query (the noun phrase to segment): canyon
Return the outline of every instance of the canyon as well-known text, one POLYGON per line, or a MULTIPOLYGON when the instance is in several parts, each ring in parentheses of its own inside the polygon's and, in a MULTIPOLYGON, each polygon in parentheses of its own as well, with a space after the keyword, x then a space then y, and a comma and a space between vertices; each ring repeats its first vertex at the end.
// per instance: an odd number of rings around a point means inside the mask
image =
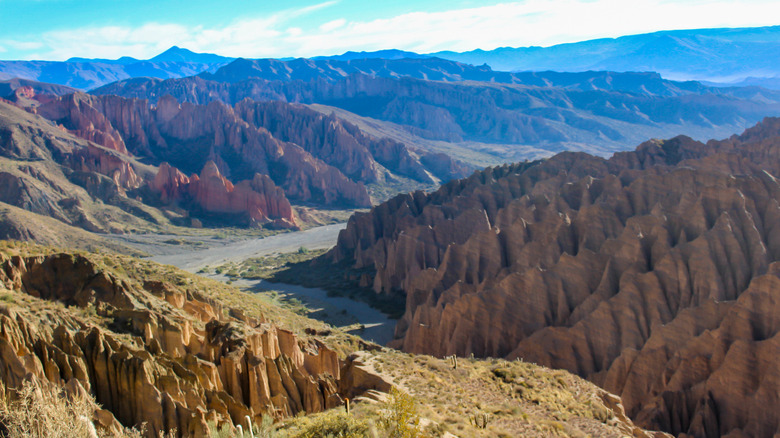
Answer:
MULTIPOLYGON (((641 65, 633 57, 650 50, 671 52, 658 59, 663 71, 495 71, 490 67, 390 50, 306 59, 235 59, 174 48, 150 60, 0 61, 0 106, 0 238, 54 245, 57 249, 3 240, 0 244, 0 401, 12 400, 25 383, 94 400, 93 422, 102 433, 121 435, 146 423, 146 437, 166 430, 177 436, 210 436, 213 425, 227 428, 271 418, 284 429, 340 414, 349 398, 362 422, 378 420, 394 387, 419 398, 431 436, 502 436, 771 437, 779 434, 780 258, 780 91, 751 86, 729 87, 667 79, 670 72, 746 73, 726 50, 703 66, 696 48, 716 46, 731 36, 771 35, 776 28, 661 33, 578 45, 440 54, 461 60, 554 57, 599 66, 641 65), (285 263, 292 281, 344 286, 351 298, 405 307, 387 348, 354 336, 364 319, 348 330, 308 318, 306 307, 130 257, 156 245, 166 248, 158 260, 241 284, 212 263, 238 262, 258 253, 252 238, 267 238, 263 270, 280 247, 301 254, 324 245, 313 226, 328 224, 327 237, 340 230, 335 248, 309 262, 285 263), (588 47, 623 55, 592 57, 588 47), (587 58, 568 59, 571 49, 587 58)), ((769 54, 776 43, 742 41, 731 49, 769 54)))
POLYGON ((406 310, 396 329, 394 346, 408 352, 447 355, 516 358, 574 372, 621 396, 628 415, 643 427, 665 431, 678 436, 772 436, 780 431, 776 394, 780 386, 780 375, 774 359, 780 352, 777 300, 780 245, 777 234, 780 188, 775 176, 780 170, 780 119, 768 118, 740 135, 704 144, 686 137, 647 141, 632 152, 618 153, 608 160, 582 153, 565 152, 546 160, 488 168, 465 179, 444 184, 437 192, 402 194, 366 212, 353 215, 334 249, 314 263, 332 263, 371 272, 369 283, 375 292, 406 301, 406 310))
POLYGON ((627 417, 616 397, 570 374, 523 363, 468 361, 455 370, 435 358, 407 355, 359 340, 327 325, 296 314, 259 297, 207 279, 155 263, 114 254, 61 251, 26 244, 2 242, 0 252, 0 424, 8 425, 7 408, 23 385, 31 383, 65 397, 93 399, 91 419, 99 436, 132 436, 127 427, 140 427, 140 436, 213 436, 217 428, 232 436, 240 432, 237 425, 268 424, 271 418, 297 437, 295 426, 310 417, 324 418, 343 416, 365 422, 377 416, 393 388, 404 388, 426 399, 422 413, 433 426, 425 430, 428 436, 447 436, 446 427, 454 427, 462 437, 505 433, 541 437, 556 429, 616 438, 628 434, 641 438, 662 438, 669 435, 639 429, 627 417), (466 413, 489 409, 472 398, 488 396, 509 411, 492 414, 490 424, 479 430, 467 425, 466 413), (479 388, 456 405, 449 395, 459 384, 479 388), (512 408, 529 410, 522 424, 513 420, 512 408), (526 384, 521 396, 506 396, 526 384), (352 407, 343 413, 348 398, 352 407), (316 414, 328 409, 324 417, 316 414))
POLYGON ((93 232, 122 232, 126 229, 146 229, 171 225, 190 227, 233 225, 272 228, 297 228, 302 225, 290 202, 333 208, 360 208, 372 205, 371 195, 386 196, 387 186, 429 187, 439 181, 467 175, 473 168, 450 158, 415 149, 390 139, 368 135, 348 121, 301 106, 278 102, 241 101, 232 107, 215 101, 207 105, 181 104, 170 96, 151 105, 147 101, 76 93, 57 95, 57 91, 68 91, 33 82, 8 82, 12 93, 0 102, 2 158, 6 162, 1 202, 93 232))

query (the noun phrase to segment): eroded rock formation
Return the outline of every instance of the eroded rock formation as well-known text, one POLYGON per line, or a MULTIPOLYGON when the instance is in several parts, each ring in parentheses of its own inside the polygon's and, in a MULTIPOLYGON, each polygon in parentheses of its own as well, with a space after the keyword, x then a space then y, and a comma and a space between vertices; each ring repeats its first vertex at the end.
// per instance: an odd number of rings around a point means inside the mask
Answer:
POLYGON ((342 120, 331 114, 326 116, 301 105, 292 105, 281 101, 260 102, 244 99, 235 106, 235 110, 243 119, 256 126, 266 128, 275 138, 297 144, 316 157, 337 168, 353 180, 373 183, 382 180, 384 176, 378 164, 397 174, 409 177, 415 180, 428 183, 433 182, 426 173, 425 169, 404 144, 388 139, 376 139, 365 134, 355 126, 342 120))
MULTIPOLYGON (((371 201, 361 181, 372 182, 372 167, 376 164, 370 156, 357 159, 343 170, 353 176, 362 177, 356 180, 350 179, 338 168, 324 162, 311 153, 316 153, 332 161, 334 165, 343 165, 350 160, 349 144, 338 143, 338 137, 328 150, 325 144, 312 145, 303 137, 294 138, 311 147, 307 150, 296 144, 278 139, 261 126, 257 126, 241 118, 239 111, 217 102, 204 106, 185 104, 181 105, 170 96, 162 97, 154 108, 144 100, 129 100, 114 96, 93 96, 78 93, 58 98, 40 107, 38 113, 63 125, 77 135, 112 149, 122 150, 159 162, 168 162, 189 174, 198 171, 209 161, 217 162, 227 178, 234 180, 252 180, 256 173, 267 175, 285 190, 288 197, 303 201, 354 206, 369 206, 371 201), (338 150, 342 155, 330 153, 338 150)), ((286 119, 279 123, 291 123, 286 119)))
POLYGON ((519 358, 575 372, 622 396, 628 414, 644 428, 665 430, 679 436, 772 436, 780 432, 780 370, 775 363, 780 354, 780 294, 780 182, 780 119, 767 119, 742 135, 703 144, 684 137, 644 143, 633 152, 619 153, 607 160, 580 153, 563 153, 545 161, 492 168, 446 185, 435 193, 402 195, 374 208, 371 213, 354 215, 327 259, 374 270, 373 287, 377 293, 396 294, 406 301, 406 312, 397 327, 395 346, 414 352, 519 358))
POLYGON ((423 138, 458 143, 468 149, 477 146, 471 142, 536 146, 549 151, 581 149, 600 155, 622 150, 651 136, 664 137, 685 133, 705 137, 721 137, 745 128, 767 116, 780 114, 780 95, 761 93, 738 88, 712 88, 693 83, 666 81, 653 74, 641 73, 617 74, 606 72, 569 73, 509 73, 502 79, 479 67, 451 65, 458 70, 463 67, 475 71, 468 82, 446 82, 446 67, 424 73, 416 69, 398 71, 379 69, 356 70, 348 66, 343 70, 317 69, 307 61, 290 63, 241 60, 223 68, 216 74, 162 81, 150 79, 121 81, 93 91, 97 94, 111 94, 155 100, 169 93, 181 101, 204 104, 217 100, 234 105, 243 99, 284 101, 334 106, 362 116, 391 123, 423 138))
POLYGON ((223 177, 214 161, 208 161, 199 175, 194 174, 190 177, 185 176, 182 172, 166 163, 161 164, 157 175, 150 185, 153 190, 159 193, 162 200, 168 202, 191 200, 206 211, 246 215, 252 223, 265 223, 272 222, 275 227, 292 228, 297 227, 291 205, 280 188, 276 187, 272 180, 266 175, 255 174, 254 179, 242 181, 235 185, 223 177))
POLYGON ((337 354, 315 339, 301 340, 294 333, 262 320, 255 320, 210 298, 197 289, 156 280, 139 281, 118 276, 83 255, 56 253, 36 256, 0 255, 0 288, 24 305, 0 303, 0 379, 10 391, 28 380, 47 381, 71 391, 85 391, 92 394, 110 417, 103 424, 111 425, 111 414, 125 426, 146 424, 148 436, 156 436, 156 431, 177 429, 180 436, 206 437, 208 422, 240 424, 248 414, 258 424, 263 415, 286 417, 301 412, 317 412, 342 404, 342 393, 352 395, 356 388, 377 389, 364 375, 353 374, 354 364, 340 361, 337 354))

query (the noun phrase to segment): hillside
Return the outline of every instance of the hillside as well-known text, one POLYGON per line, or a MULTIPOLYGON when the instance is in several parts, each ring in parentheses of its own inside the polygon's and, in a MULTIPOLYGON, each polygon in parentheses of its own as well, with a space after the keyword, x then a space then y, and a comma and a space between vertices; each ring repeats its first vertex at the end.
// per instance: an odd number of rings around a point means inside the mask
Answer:
POLYGON ((443 186, 436 192, 401 195, 372 209, 371 213, 353 215, 336 248, 318 262, 358 271, 362 284, 406 302, 406 312, 396 328, 395 346, 406 351, 442 356, 451 354, 519 358, 576 373, 621 396, 628 414, 641 426, 687 436, 772 436, 780 431, 776 393, 780 387, 780 378, 773 360, 780 351, 777 299, 780 250, 777 232, 780 161, 780 119, 769 118, 738 136, 703 144, 686 137, 645 142, 632 152, 618 153, 608 160, 580 153, 561 153, 550 159, 491 168, 443 186))
MULTIPOLYGON (((521 362, 460 360, 454 369, 451 362, 424 356, 412 356, 380 348, 283 309, 255 295, 161 265, 122 256, 54 251, 46 248, 4 243, 0 252, 0 351, 4 366, 0 368, 0 414, 6 415, 6 401, 13 406, 14 392, 26 381, 62 389, 67 395, 90 394, 98 404, 93 420, 100 433, 127 433, 124 428, 147 423, 146 436, 174 429, 174 436, 201 436, 219 426, 235 434, 234 425, 247 424, 246 415, 259 426, 265 417, 274 418, 287 436, 295 437, 322 425, 348 421, 363 426, 367 437, 369 421, 378 419, 388 391, 396 386, 416 399, 426 436, 502 436, 595 435, 615 438, 627 434, 639 437, 662 436, 639 430, 627 419, 615 397, 574 376, 521 362), (468 422, 469 415, 485 419, 485 429, 468 422), (293 417, 298 413, 311 414, 333 408, 323 417, 293 417), (342 414, 346 396, 352 399, 352 414, 342 414), (452 398, 454 388, 468 388, 460 397, 452 398)), ((3 417, 0 424, 9 424, 13 417, 3 417)))
MULTIPOLYGON (((147 101, 77 93, 55 96, 45 84, 14 82, 18 86, 0 105, 0 177, 4 182, 0 195, 1 202, 92 232, 111 233, 159 231, 172 227, 228 226, 278 228, 297 228, 315 220, 308 213, 300 218, 292 202, 315 208, 338 209, 370 206, 371 198, 383 200, 398 191, 431 187, 436 183, 467 175, 473 168, 455 160, 408 146, 401 142, 363 132, 359 127, 334 115, 287 103, 242 101, 233 106, 213 102, 208 105, 181 104, 168 97, 151 106, 147 101)), ((25 223, 5 226, 4 236, 22 237, 37 234, 24 231, 25 223)))

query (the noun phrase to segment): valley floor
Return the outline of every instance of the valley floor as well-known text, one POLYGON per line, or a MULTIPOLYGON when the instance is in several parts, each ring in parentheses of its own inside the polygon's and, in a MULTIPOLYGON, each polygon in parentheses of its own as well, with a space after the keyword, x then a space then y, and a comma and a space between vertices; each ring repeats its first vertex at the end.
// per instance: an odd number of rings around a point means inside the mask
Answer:
POLYGON ((306 316, 323 321, 359 336, 368 341, 384 345, 392 340, 396 322, 385 314, 363 302, 344 297, 331 296, 323 289, 259 280, 244 279, 234 280, 210 269, 230 263, 239 263, 250 258, 297 252, 301 247, 310 250, 326 249, 335 245, 339 232, 346 227, 346 223, 340 223, 311 228, 303 231, 281 233, 272 236, 247 238, 232 236, 219 236, 139 235, 127 235, 114 237, 122 242, 152 255, 150 260, 174 266, 193 273, 199 273, 223 282, 229 282, 243 290, 266 294, 284 303, 299 302, 306 316))
MULTIPOLYGON (((225 244, 215 245, 201 249, 194 249, 190 247, 184 246, 177 252, 168 252, 153 256, 151 260, 164 264, 172 265, 190 272, 195 272, 207 266, 219 266, 229 262, 238 262, 253 257, 294 252, 301 248, 314 249, 320 249, 329 248, 335 245, 339 232, 346 227, 346 223, 340 223, 312 228, 303 231, 283 233, 267 237, 231 241, 225 244)), ((154 254, 154 242, 138 248, 154 254)), ((169 246, 165 251, 172 251, 169 246)), ((131 245, 135 242, 126 242, 131 245)))

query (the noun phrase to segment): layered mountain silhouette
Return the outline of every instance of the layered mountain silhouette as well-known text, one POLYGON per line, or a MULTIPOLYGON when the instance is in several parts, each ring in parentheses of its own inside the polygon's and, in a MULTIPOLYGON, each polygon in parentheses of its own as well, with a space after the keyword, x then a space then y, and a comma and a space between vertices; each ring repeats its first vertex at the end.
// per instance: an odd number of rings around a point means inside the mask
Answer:
MULTIPOLYGON (((750 28, 722 28, 667 31, 562 44, 546 47, 503 47, 492 50, 477 50, 465 52, 444 51, 428 54, 423 54, 393 49, 370 52, 349 52, 339 55, 313 57, 314 61, 335 61, 425 59, 441 58, 475 66, 490 66, 494 70, 505 72, 534 71, 582 72, 589 71, 638 72, 657 72, 667 79, 680 80, 696 80, 739 85, 753 84, 777 89, 776 79, 780 73, 776 55, 780 41, 780 26, 750 28)), ((138 77, 151 77, 163 79, 189 76, 208 71, 212 72, 235 59, 219 55, 198 53, 175 46, 148 60, 140 60, 130 57, 112 59, 71 58, 64 62, 36 61, 0 61, 0 79, 20 78, 71 86, 85 91, 119 80, 138 77)), ((297 61, 286 57, 283 61, 297 61)))
POLYGON ((627 411, 640 425, 682 436, 772 436, 780 432, 778 393, 780 389, 780 369, 775 365, 780 349, 780 326, 777 294, 780 289, 780 204, 780 119, 769 118, 740 135, 704 144, 685 137, 648 141, 631 152, 618 153, 608 160, 581 153, 561 153, 548 160, 489 168, 466 179, 450 182, 435 192, 399 195, 366 213, 353 215, 334 249, 318 262, 345 264, 364 273, 360 282, 406 302, 406 312, 397 327, 395 346, 406 351, 444 356, 450 354, 518 358, 577 373, 621 396, 627 411))
POLYGON ((454 52, 438 52, 430 55, 475 65, 486 64, 497 70, 508 71, 537 71, 552 70, 566 72, 573 72, 593 70, 624 71, 651 71, 661 73, 665 78, 680 80, 707 80, 715 82, 735 82, 751 77, 776 77, 780 71, 780 63, 776 55, 780 47, 780 26, 752 28, 723 28, 667 31, 555 45, 548 47, 505 47, 492 50, 478 50, 460 53, 454 52))
POLYGON ((259 101, 274 100, 323 105, 339 108, 356 116, 390 124, 385 130, 401 130, 419 144, 426 144, 425 140, 454 144, 461 160, 475 150, 493 151, 493 163, 527 158, 526 148, 556 152, 563 150, 580 150, 605 155, 652 137, 663 137, 683 133, 699 139, 727 136, 740 131, 767 115, 780 115, 780 93, 758 88, 713 88, 694 82, 668 81, 653 73, 620 73, 598 72, 574 73, 504 73, 439 59, 409 59, 397 60, 363 59, 347 61, 325 60, 247 60, 239 59, 213 73, 204 73, 195 77, 168 80, 134 79, 119 82, 94 90, 94 94, 156 100, 168 93, 181 101, 204 104, 217 100, 232 105, 245 98, 259 101))
POLYGON ((148 60, 140 60, 126 56, 115 60, 102 59, 72 58, 64 62, 48 61, 0 61, 0 80, 20 78, 42 82, 64 85, 78 89, 87 90, 120 80, 137 77, 176 78, 194 75, 209 70, 215 70, 235 59, 218 55, 195 53, 189 50, 174 46, 170 49, 148 60))

